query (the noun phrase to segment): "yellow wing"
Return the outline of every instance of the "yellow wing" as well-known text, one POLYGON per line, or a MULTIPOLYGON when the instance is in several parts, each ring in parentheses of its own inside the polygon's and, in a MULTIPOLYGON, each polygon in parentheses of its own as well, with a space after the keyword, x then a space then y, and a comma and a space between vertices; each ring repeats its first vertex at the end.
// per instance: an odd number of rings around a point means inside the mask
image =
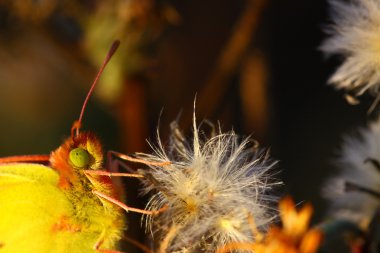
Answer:
MULTIPOLYGON (((56 171, 49 167, 37 164, 16 163, 0 165, 0 253, 48 253, 52 252, 59 253, 93 253, 98 251, 94 250, 95 243, 100 239, 106 239, 103 246, 107 249, 115 249, 119 235, 113 235, 115 219, 115 215, 107 214, 102 207, 90 206, 94 203, 88 203, 90 212, 83 212, 83 210, 77 210, 81 205, 74 204, 69 199, 67 194, 58 187, 59 175, 56 171), (77 215, 83 215, 86 222, 78 222, 77 215)), ((87 202, 84 198, 75 201, 87 202)))
POLYGON ((18 164, 10 164, 0 165, 0 253, 13 252, 53 252, 52 249, 55 239, 52 230, 59 219, 65 215, 70 215, 71 207, 64 194, 57 186, 59 176, 55 171, 48 167, 42 165, 17 163, 18 164))

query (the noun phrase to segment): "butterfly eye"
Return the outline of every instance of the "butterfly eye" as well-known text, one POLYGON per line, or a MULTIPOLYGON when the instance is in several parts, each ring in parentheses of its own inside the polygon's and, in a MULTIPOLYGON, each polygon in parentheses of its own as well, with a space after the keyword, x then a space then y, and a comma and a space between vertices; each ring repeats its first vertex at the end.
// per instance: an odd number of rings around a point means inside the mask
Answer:
POLYGON ((81 148, 76 148, 72 150, 71 150, 69 154, 69 158, 71 162, 74 166, 79 168, 83 168, 88 166, 90 162, 90 156, 88 152, 85 149, 81 148))

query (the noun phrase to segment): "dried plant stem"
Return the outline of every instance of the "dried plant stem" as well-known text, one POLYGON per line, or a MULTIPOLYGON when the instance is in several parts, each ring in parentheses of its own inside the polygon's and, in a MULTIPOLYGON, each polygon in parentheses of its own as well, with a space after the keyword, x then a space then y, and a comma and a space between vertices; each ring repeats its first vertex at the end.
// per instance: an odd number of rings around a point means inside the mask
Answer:
MULTIPOLYGON (((216 66, 200 93, 197 100, 198 113, 201 115, 209 115, 209 113, 214 111, 219 104, 228 87, 228 83, 227 81, 236 70, 243 56, 247 50, 257 28, 260 15, 266 3, 266 0, 248 0, 246 7, 235 27, 232 35, 223 49, 216 66)), ((186 113, 184 119, 190 121, 185 124, 189 126, 192 113, 192 109, 186 113)))
POLYGON ((253 50, 255 51, 246 56, 242 65, 240 76, 240 93, 242 112, 244 119, 244 125, 245 129, 254 129, 255 137, 265 142, 267 139, 270 126, 269 122, 270 120, 270 102, 268 94, 268 78, 269 76, 265 54, 258 52, 260 50, 253 50))
POLYGON ((123 151, 127 153, 136 151, 137 150, 145 150, 147 147, 145 141, 146 136, 148 136, 148 125, 146 117, 147 113, 147 110, 145 102, 146 100, 146 92, 144 86, 144 81, 132 77, 130 78, 126 78, 123 88, 123 95, 119 97, 128 99, 120 99, 118 104, 119 108, 119 112, 118 117, 119 122, 121 131, 121 139, 120 143, 124 144, 123 151))
POLYGON ((159 253, 166 253, 167 251, 167 249, 170 243, 175 236, 178 229, 178 226, 172 225, 169 230, 165 237, 161 243, 159 249, 159 253))

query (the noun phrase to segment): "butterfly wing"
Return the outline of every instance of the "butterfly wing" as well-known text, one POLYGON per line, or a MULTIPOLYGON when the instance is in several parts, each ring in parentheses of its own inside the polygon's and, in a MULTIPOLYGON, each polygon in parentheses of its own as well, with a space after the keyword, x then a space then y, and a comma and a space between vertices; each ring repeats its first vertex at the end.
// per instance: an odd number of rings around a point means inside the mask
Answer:
POLYGON ((59 178, 57 172, 46 166, 35 164, 14 163, 0 165, 0 253, 13 252, 53 252, 57 241, 54 231, 62 217, 70 217, 71 208, 70 204, 63 192, 57 186, 59 178))
POLYGON ((93 196, 83 195, 83 198, 74 201, 72 197, 68 197, 68 193, 58 187, 59 174, 51 168, 40 164, 17 163, 0 165, 0 253, 29 253, 33 252, 46 253, 54 252, 59 253, 93 253, 98 251, 94 250, 94 246, 99 240, 103 240, 104 247, 108 249, 115 249, 119 237, 122 230, 123 219, 119 215, 119 211, 111 209, 107 210, 99 204, 93 203, 93 196))

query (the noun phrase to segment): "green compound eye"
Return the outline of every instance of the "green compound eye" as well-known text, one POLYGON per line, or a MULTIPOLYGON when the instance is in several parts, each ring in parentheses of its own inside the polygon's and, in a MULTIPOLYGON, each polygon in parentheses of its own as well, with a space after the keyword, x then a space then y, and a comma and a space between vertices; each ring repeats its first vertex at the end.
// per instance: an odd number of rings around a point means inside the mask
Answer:
POLYGON ((81 148, 76 148, 72 150, 71 150, 69 154, 69 158, 72 164, 76 167, 82 168, 87 167, 87 166, 90 162, 90 156, 88 152, 85 149, 81 148))

